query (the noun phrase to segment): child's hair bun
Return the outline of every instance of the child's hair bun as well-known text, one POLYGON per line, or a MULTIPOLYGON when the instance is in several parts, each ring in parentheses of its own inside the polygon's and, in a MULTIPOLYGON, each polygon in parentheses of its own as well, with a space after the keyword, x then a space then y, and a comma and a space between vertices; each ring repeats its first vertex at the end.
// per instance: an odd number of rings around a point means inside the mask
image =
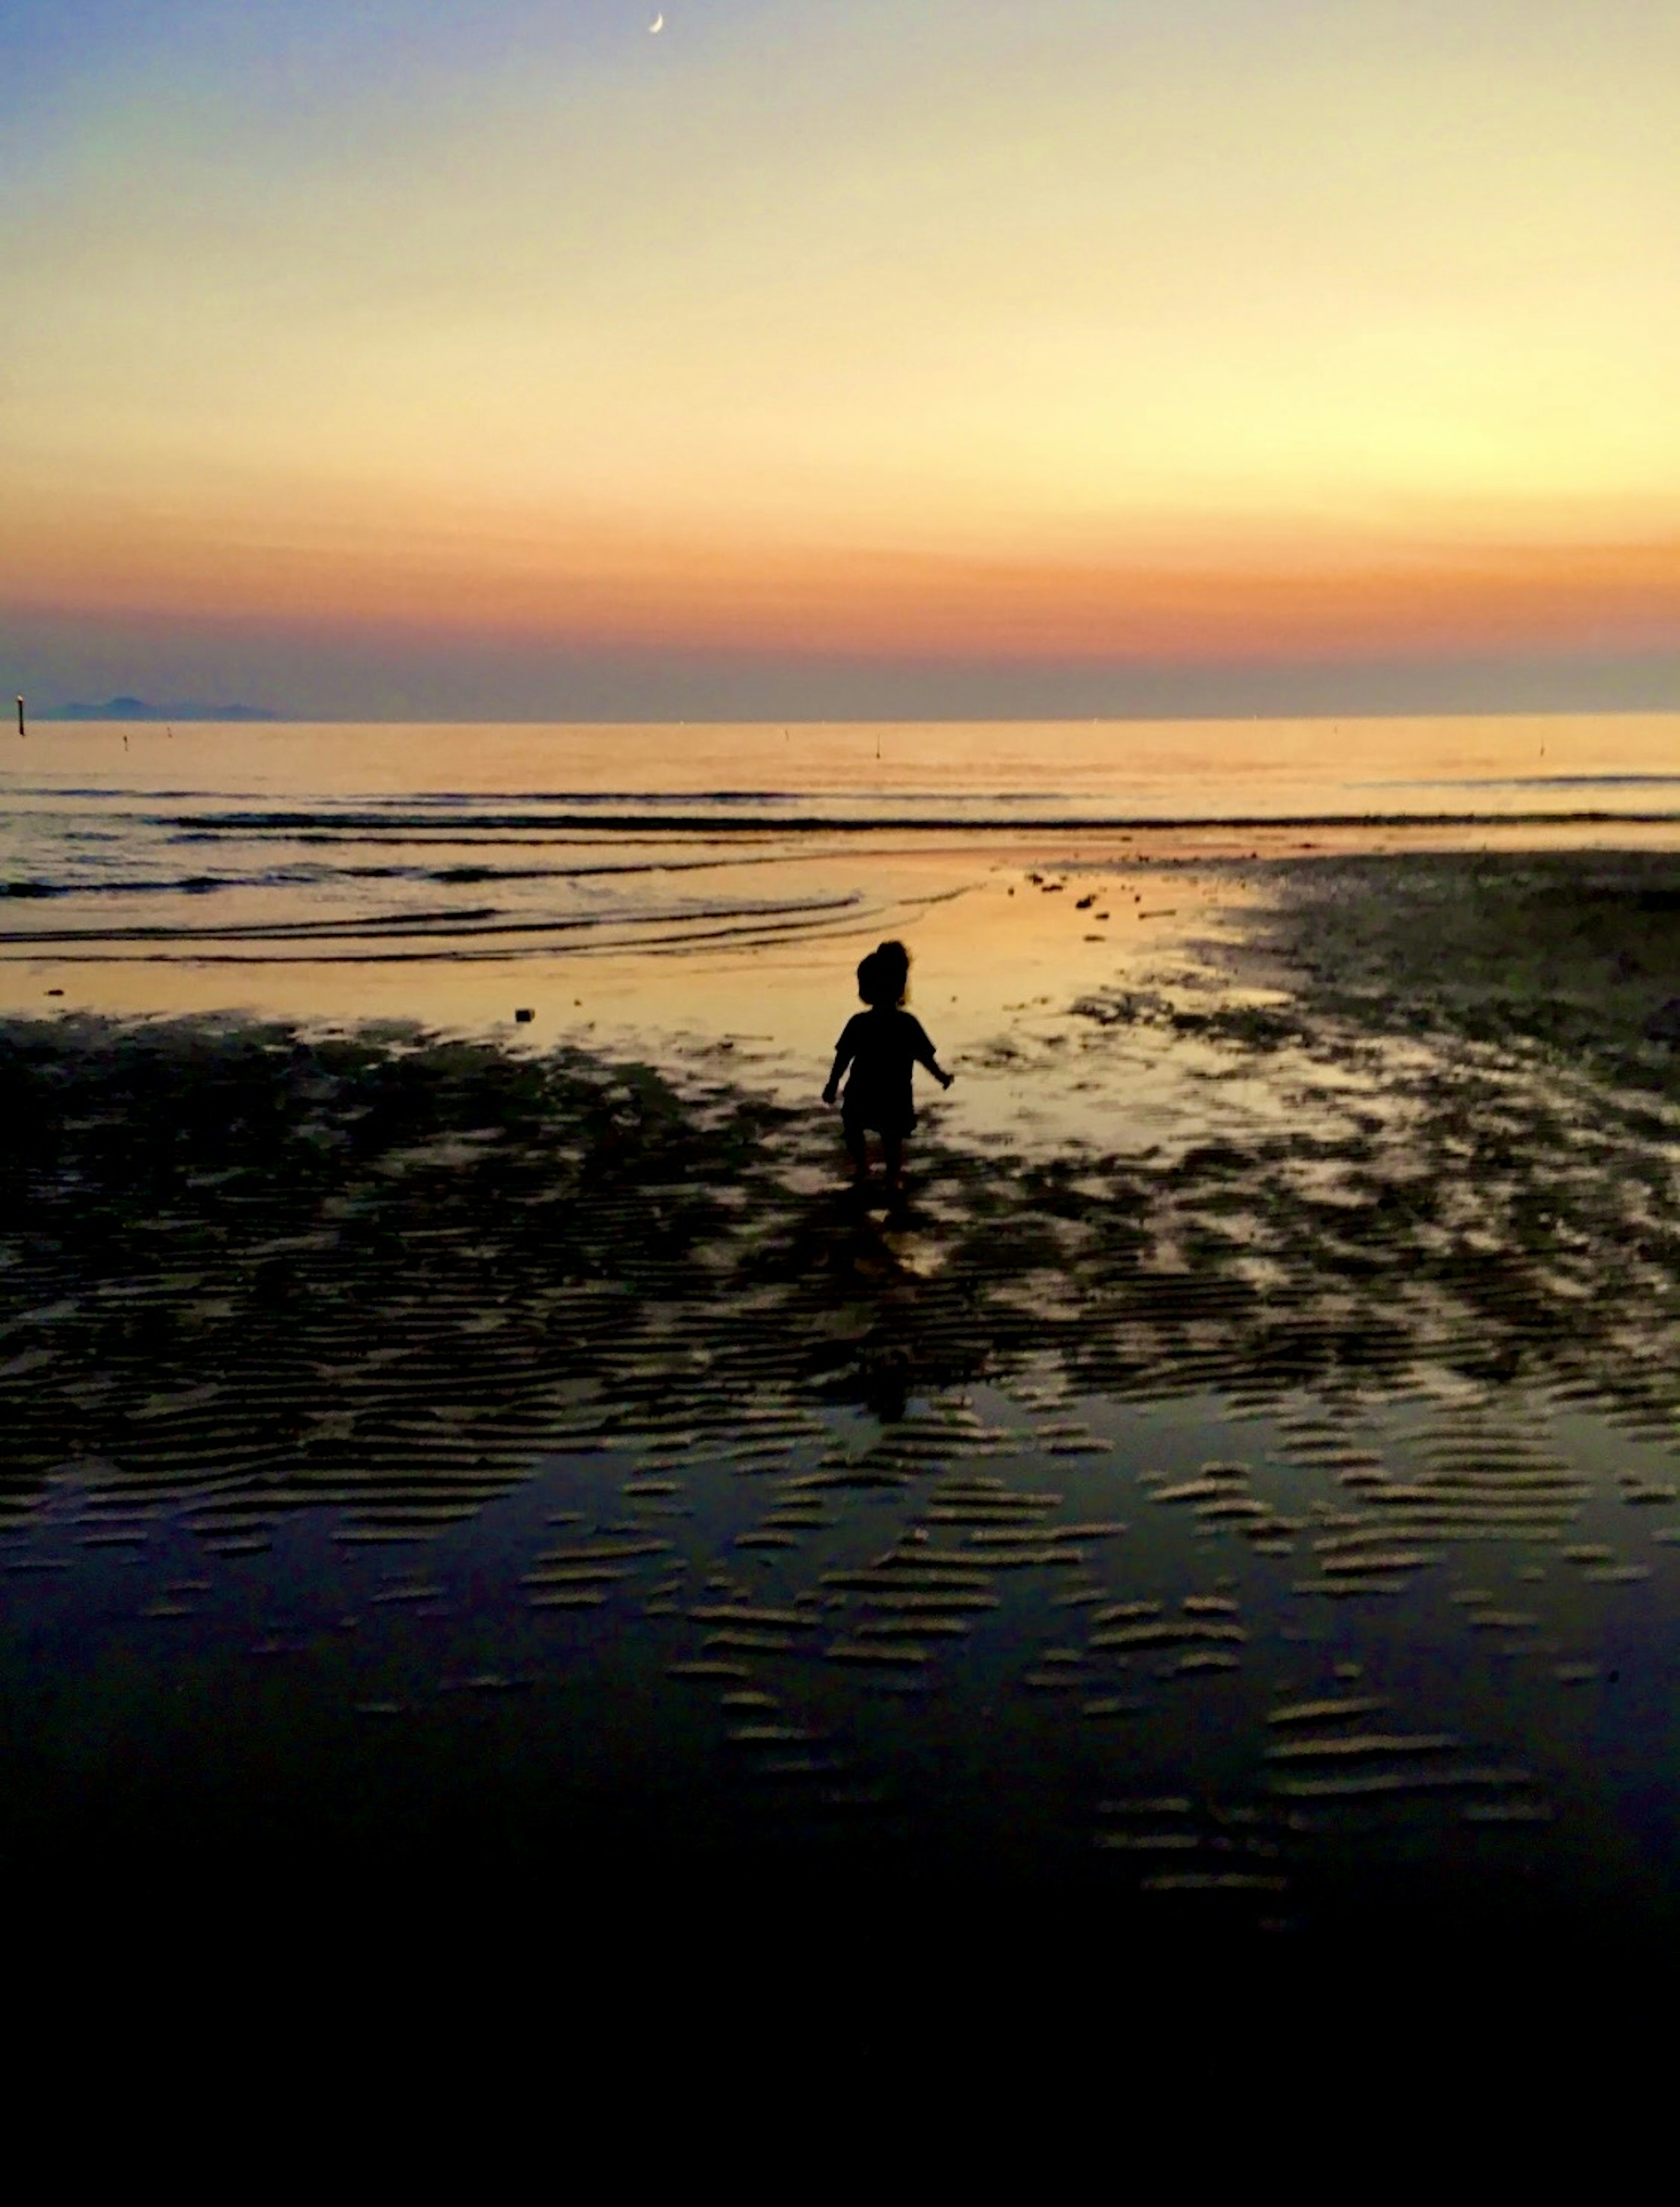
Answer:
POLYGON ((902 1001, 907 984, 910 955, 901 942, 890 941, 883 942, 860 961, 858 970, 858 988, 860 999, 873 1007, 894 1007, 902 1001))

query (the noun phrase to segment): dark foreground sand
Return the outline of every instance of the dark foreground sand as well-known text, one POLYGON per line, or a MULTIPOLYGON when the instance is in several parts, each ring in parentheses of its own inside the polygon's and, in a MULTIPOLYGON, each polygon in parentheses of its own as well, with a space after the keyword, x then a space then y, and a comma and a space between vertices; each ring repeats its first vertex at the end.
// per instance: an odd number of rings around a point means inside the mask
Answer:
POLYGON ((1178 1064, 1205 1116, 1152 1152, 918 1139, 909 1202, 891 1216, 842 1189, 834 1121, 733 1086, 564 1050, 539 1059, 408 1033, 310 1041, 284 1029, 14 1021, 0 1038, 4 1237, 0 1241, 0 1716, 8 1748, 0 1858, 38 1891, 228 1887, 503 1899, 576 1926, 580 1895, 653 1937, 704 1915, 798 1940, 852 1923, 864 1958, 937 1918, 977 1966, 1004 1936, 1114 1953, 1516 1947, 1532 1959, 1675 1938, 1680 1404, 1680 861, 1604 854, 1329 858, 1269 870, 1246 935, 1218 946, 1199 994, 1115 989, 1068 1005, 1051 1052, 1087 1098, 1145 1057, 1178 1064))

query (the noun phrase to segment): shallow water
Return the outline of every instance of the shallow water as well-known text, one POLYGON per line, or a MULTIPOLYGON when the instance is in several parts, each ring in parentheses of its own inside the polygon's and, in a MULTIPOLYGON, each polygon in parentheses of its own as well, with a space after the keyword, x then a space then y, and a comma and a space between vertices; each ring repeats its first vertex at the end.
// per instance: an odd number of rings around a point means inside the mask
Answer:
MULTIPOLYGON (((985 1148, 925 1129, 906 1207, 862 1209, 835 1187, 831 1134, 744 1075, 677 1080, 579 1050, 523 1061, 492 1049, 47 1025, 10 1031, 5 1266, 5 1716, 26 1778, 5 1803, 8 1854, 41 1875, 96 1837, 164 1869, 228 1856, 360 1861, 389 1874, 529 1861, 647 1872, 938 1878, 1069 1892, 1169 1945, 1482 1934, 1668 1935, 1676 1867, 1677 1226, 1671 1061, 1633 1038, 1537 1048, 1508 1008, 1498 1040, 1454 1032, 1444 1007, 1390 966, 1384 1028, 1303 980, 1260 1012, 1215 990, 1098 995, 1037 1038, 1039 1090, 1115 1095, 1145 1062, 1158 1068, 1163 1138, 1131 1146, 1016 1135, 985 1148)), ((1289 942, 1313 946, 1318 876, 1289 942)))
MULTIPOLYGON (((970 861, 956 888, 983 873, 983 847, 1083 830, 1138 836, 1157 854, 1173 825, 1423 822, 1445 816, 1509 834, 1516 822, 1604 816, 1671 836, 1680 823, 1680 715, 1611 715, 1385 721, 758 727, 121 727, 44 723, 0 751, 0 989, 21 1002, 44 985, 107 986, 111 961, 174 969, 128 980, 129 1001, 179 1002, 182 968, 213 974, 220 1003, 295 1008, 296 983, 270 969, 307 965, 308 984, 337 1008, 382 966, 433 968, 379 979, 383 1001, 434 987, 440 966, 495 966, 495 980, 556 984, 582 956, 712 954, 903 928, 928 894, 927 853, 956 846, 970 861)), ((457 980, 449 985, 464 1017, 472 997, 457 980)))

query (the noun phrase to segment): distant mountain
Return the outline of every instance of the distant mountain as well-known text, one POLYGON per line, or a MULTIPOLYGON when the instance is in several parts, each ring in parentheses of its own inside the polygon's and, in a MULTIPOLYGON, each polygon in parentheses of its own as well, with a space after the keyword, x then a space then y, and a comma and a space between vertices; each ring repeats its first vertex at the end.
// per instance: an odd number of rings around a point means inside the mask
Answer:
POLYGON ((102 703, 69 703, 33 715, 45 721, 221 721, 229 722, 272 721, 282 717, 271 709, 236 703, 215 703, 188 702, 155 704, 134 696, 117 696, 102 703))

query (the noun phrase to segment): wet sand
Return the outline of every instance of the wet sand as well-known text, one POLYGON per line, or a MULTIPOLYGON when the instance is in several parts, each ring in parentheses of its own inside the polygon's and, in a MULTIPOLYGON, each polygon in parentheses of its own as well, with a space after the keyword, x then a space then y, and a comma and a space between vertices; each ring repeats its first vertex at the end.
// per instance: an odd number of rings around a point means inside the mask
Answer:
POLYGON ((730 961, 595 962, 589 1008, 529 990, 538 1019, 360 1027, 350 1017, 125 1020, 89 1008, 6 1024, 0 1336, 4 1714, 15 1777, 0 1806, 0 1851, 27 1878, 74 1883, 111 1852, 147 1878, 287 1875, 406 1890, 583 1880, 639 1910, 653 1890, 754 1907, 792 1892, 1031 1924, 1174 1954, 1504 1947, 1533 1954, 1674 1938, 1679 1403, 1680 859, 1658 850, 1401 852, 1181 847, 1154 865, 1091 841, 989 853, 964 894, 918 907, 915 1002, 960 1083, 924 1112, 901 1205, 845 1190, 835 1121, 814 1104, 857 948, 844 938, 730 961))

